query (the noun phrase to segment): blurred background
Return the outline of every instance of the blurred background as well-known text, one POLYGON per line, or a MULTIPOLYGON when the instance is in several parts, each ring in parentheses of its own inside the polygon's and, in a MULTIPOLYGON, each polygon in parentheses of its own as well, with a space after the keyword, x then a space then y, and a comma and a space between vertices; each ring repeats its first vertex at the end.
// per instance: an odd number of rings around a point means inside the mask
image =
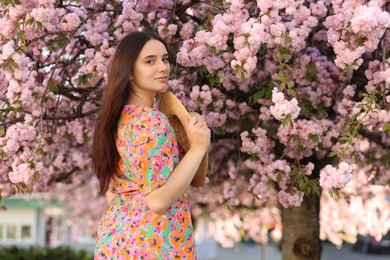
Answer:
MULTIPOLYGON (((58 201, 48 199, 46 194, 17 195, 3 199, 0 203, 0 259, 8 260, 19 259, 91 259, 94 248, 95 236, 83 228, 83 218, 76 220, 67 218, 64 209, 58 201)), ((270 229, 267 233, 267 240, 263 243, 258 243, 250 239, 241 239, 237 242, 224 246, 215 239, 216 226, 211 219, 203 217, 195 220, 196 226, 196 237, 198 260, 214 259, 277 260, 282 260, 279 244, 282 238, 282 234, 279 229, 270 229)), ((345 243, 339 248, 328 241, 322 241, 322 259, 327 260, 341 259, 366 260, 384 260, 390 258, 390 233, 378 240, 370 236, 359 236, 355 244, 345 243)))

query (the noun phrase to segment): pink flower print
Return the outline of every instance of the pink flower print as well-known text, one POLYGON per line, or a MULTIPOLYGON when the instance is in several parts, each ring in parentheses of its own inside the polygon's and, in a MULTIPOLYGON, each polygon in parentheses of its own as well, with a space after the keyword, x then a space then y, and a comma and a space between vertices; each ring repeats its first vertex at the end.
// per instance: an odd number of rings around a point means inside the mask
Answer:
POLYGON ((116 232, 116 228, 115 230, 114 228, 110 230, 109 235, 111 236, 116 232))
POLYGON ((134 159, 133 157, 132 164, 133 167, 138 167, 136 168, 140 167, 140 163, 141 163, 138 157, 135 157, 134 159))
POLYGON ((157 180, 160 182, 165 182, 166 179, 165 176, 161 175, 163 174, 158 174, 157 176, 157 180))
POLYGON ((183 222, 184 218, 182 212, 178 212, 176 216, 177 223, 178 222, 183 222))
POLYGON ((151 182, 153 182, 157 180, 157 177, 154 173, 150 178, 151 182))

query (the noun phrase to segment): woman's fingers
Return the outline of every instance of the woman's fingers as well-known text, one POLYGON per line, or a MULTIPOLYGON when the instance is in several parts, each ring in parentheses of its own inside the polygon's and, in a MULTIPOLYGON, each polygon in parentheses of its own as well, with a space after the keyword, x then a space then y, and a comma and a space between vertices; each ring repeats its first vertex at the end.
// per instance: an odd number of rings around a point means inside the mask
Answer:
POLYGON ((200 124, 201 124, 196 117, 192 116, 189 118, 187 118, 187 122, 188 122, 187 126, 196 126, 200 124))
POLYGON ((194 116, 189 116, 191 117, 187 118, 187 124, 186 128, 196 129, 204 131, 208 131, 206 132, 211 133, 211 131, 208 127, 208 126, 203 123, 203 122, 199 120, 194 116))
POLYGON ((192 116, 188 117, 187 116, 187 120, 188 124, 194 124, 196 120, 196 118, 192 116))
POLYGON ((210 144, 210 141, 211 131, 204 122, 193 116, 190 116, 187 120, 186 127, 185 125, 185 130, 187 135, 188 141, 190 148, 196 149, 207 150, 210 144))

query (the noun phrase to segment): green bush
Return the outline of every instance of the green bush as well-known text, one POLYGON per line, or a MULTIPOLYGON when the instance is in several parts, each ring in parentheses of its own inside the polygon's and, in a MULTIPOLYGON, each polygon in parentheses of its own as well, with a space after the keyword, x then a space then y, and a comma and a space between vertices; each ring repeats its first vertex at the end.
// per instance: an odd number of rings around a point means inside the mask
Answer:
POLYGON ((13 246, 7 247, 0 248, 0 259, 3 260, 89 260, 93 259, 93 253, 89 252, 85 250, 81 250, 77 251, 69 247, 63 246, 53 248, 35 247, 24 248, 13 246))

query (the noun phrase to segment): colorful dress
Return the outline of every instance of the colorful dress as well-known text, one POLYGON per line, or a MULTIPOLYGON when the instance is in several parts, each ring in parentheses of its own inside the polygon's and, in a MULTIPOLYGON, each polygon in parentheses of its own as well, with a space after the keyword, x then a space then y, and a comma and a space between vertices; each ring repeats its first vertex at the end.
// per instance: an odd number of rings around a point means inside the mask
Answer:
POLYGON ((179 148, 173 129, 165 115, 155 109, 139 105, 126 105, 123 110, 118 123, 116 145, 121 158, 119 162, 118 169, 110 183, 109 190, 118 196, 109 204, 102 218, 99 226, 95 250, 95 259, 191 259, 196 259, 193 229, 190 213, 190 205, 184 194, 162 215, 155 214, 147 207, 145 195, 158 188, 166 182, 170 174, 180 160, 179 148))

